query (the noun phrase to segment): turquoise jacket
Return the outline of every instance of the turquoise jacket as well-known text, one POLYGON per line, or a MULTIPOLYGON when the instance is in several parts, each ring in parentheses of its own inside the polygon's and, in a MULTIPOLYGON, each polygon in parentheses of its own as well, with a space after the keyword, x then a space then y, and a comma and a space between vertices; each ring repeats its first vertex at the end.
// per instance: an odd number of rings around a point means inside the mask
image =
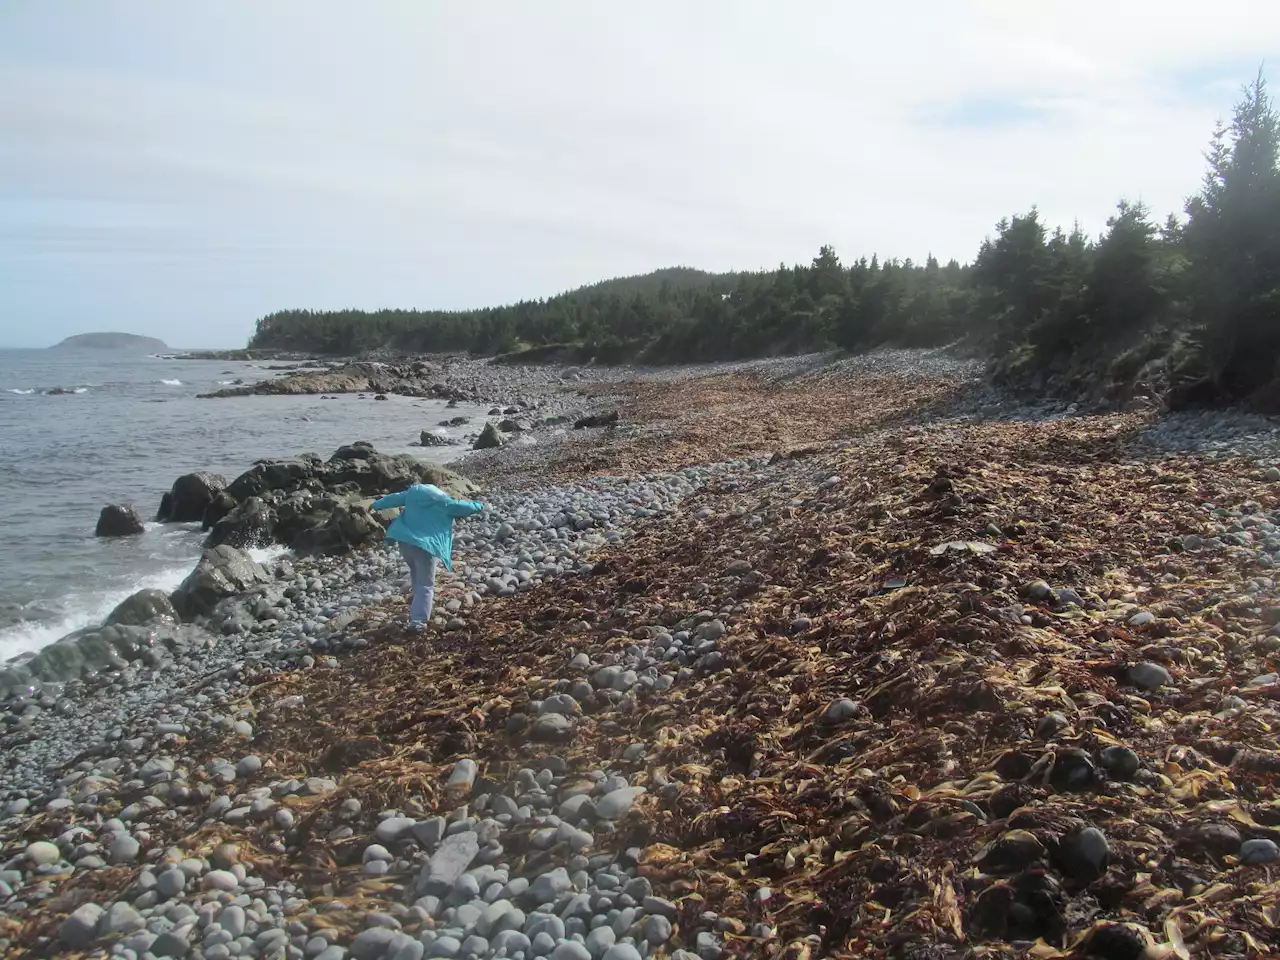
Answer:
POLYGON ((391 523, 388 532, 388 539, 419 547, 442 561, 448 570, 452 570, 451 557, 453 534, 453 520, 481 512, 483 504, 477 501, 455 500, 435 485, 415 484, 404 491, 385 496, 371 504, 374 510, 383 510, 404 506, 403 512, 391 523))

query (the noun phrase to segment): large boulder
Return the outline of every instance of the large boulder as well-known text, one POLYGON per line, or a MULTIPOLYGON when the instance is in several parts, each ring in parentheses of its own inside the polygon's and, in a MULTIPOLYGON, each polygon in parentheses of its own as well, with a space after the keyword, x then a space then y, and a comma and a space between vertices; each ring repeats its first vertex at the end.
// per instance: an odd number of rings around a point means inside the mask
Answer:
POLYGON ((301 553, 339 553, 376 543, 385 536, 385 529, 376 517, 360 503, 340 502, 333 504, 326 517, 314 513, 315 522, 294 534, 289 541, 289 546, 301 553))
POLYGON ((175 623, 179 617, 168 595, 161 591, 153 589, 144 589, 125 599, 107 616, 106 625, 140 626, 160 622, 175 623))
POLYGON ((206 510, 217 494, 227 486, 227 480, 220 475, 206 472, 198 472, 179 477, 174 483, 170 491, 163 499, 156 519, 161 522, 201 522, 206 510))
POLYGON ((263 546, 274 542, 275 514, 263 500, 257 497, 249 497, 214 524, 203 546, 210 548, 225 544, 244 549, 253 546, 263 546))
POLYGON ((339 447, 330 459, 330 462, 341 460, 368 460, 378 455, 374 446, 366 441, 356 441, 355 443, 339 447))
POLYGON ((145 532, 145 526, 137 510, 131 505, 112 504, 102 508, 95 530, 95 537, 118 537, 138 535, 145 532))
POLYGON ((434 430, 423 430, 420 434, 420 440, 419 445, 423 447, 440 447, 453 445, 454 441, 444 434, 442 429, 439 433, 434 430))
POLYGON ((208 613, 224 598, 242 593, 256 585, 271 582, 271 576, 245 552, 226 543, 206 550, 196 567, 171 596, 174 607, 183 618, 189 620, 208 613))
POLYGON ((261 461, 231 483, 227 489, 229 494, 239 501, 275 490, 294 490, 323 472, 324 466, 317 456, 303 455, 298 457, 283 460, 261 461))
POLYGON ((219 492, 207 507, 201 521, 202 531, 209 531, 224 517, 237 507, 237 500, 228 492, 224 490, 219 492))
POLYGON ((485 427, 477 439, 474 443, 473 448, 477 450, 497 448, 502 446, 504 441, 501 433, 493 423, 489 423, 485 427))

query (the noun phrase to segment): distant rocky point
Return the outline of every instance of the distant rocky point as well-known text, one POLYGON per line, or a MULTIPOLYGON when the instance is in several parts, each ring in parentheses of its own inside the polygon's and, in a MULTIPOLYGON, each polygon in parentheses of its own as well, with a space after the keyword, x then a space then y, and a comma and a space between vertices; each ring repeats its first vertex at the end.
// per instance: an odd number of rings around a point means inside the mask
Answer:
POLYGON ((54 346, 54 349, 68 348, 115 349, 130 349, 154 351, 166 351, 170 349, 162 340, 133 334, 116 332, 96 332, 70 336, 54 346))

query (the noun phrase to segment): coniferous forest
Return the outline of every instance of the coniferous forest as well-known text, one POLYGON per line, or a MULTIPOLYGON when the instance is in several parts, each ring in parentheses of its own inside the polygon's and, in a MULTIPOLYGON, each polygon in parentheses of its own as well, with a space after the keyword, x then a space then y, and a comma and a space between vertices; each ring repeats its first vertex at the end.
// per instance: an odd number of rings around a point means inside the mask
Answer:
POLYGON ((1243 92, 1230 121, 1212 132, 1203 182, 1181 212, 1160 220, 1140 203, 1121 201, 1098 238, 1049 226, 1035 209, 1000 220, 970 263, 864 258, 845 263, 831 246, 823 246, 810 263, 764 271, 712 274, 683 266, 595 284, 546 299, 470 311, 381 310, 281 311, 260 319, 249 346, 341 355, 395 352, 553 355, 577 361, 663 363, 745 358, 836 348, 854 351, 883 346, 937 346, 961 342, 990 356, 992 373, 998 380, 1066 393, 1085 393, 1109 382, 1151 380, 1177 402, 1198 404, 1245 403, 1280 409, 1280 120, 1261 73, 1243 92))

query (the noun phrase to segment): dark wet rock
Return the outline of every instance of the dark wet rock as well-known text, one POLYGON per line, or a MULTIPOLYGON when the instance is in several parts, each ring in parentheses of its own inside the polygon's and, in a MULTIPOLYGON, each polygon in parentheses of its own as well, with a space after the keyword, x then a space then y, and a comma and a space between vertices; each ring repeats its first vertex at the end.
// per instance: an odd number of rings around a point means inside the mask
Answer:
POLYGON ((1172 678, 1166 669, 1158 664, 1147 662, 1143 662, 1128 668, 1127 675, 1129 682, 1143 690, 1153 691, 1172 683, 1172 678))
POLYGON ((1058 749, 1053 759, 1050 781, 1054 789, 1061 791, 1075 791, 1086 790, 1096 786, 1099 780, 1099 774, 1093 761, 1087 752, 1077 748, 1058 749))
POLYGON ((1131 780, 1140 768, 1141 762, 1137 753, 1128 747, 1113 745, 1103 749, 1099 756, 1101 764, 1108 774, 1116 780, 1126 781, 1131 780))
POLYGON ((501 433, 493 423, 489 423, 485 427, 476 440, 473 445, 473 449, 479 450, 496 448, 502 446, 504 441, 501 433))
POLYGON ((225 544, 243 549, 271 544, 274 540, 275 515, 272 509, 259 497, 248 497, 214 525, 204 544, 207 549, 225 544))
POLYGON ((1104 833, 1095 827, 1087 826, 1069 832, 1059 842, 1056 857, 1065 874, 1082 883, 1091 883, 1105 872, 1110 859, 1110 845, 1104 833))
POLYGON ((607 412, 585 416, 574 422, 574 429, 598 428, 615 426, 620 418, 617 409, 607 412))
POLYGON ((1154 956, 1154 939, 1150 932, 1136 924, 1126 923, 1099 923, 1090 930, 1083 942, 1077 946, 1073 956, 1086 960, 1142 960, 1154 956))
POLYGON ((1233 824, 1214 822, 1200 822, 1188 826, 1182 833, 1181 846, 1190 855, 1201 854, 1206 852, 1216 856, 1235 855, 1239 850, 1242 842, 1239 830, 1233 824))
POLYGON ((114 504, 104 507, 101 511, 95 529, 95 537, 121 537, 138 535, 145 532, 145 526, 136 508, 131 505, 114 504))
POLYGON ((1061 712, 1052 712, 1043 716, 1037 724, 1035 732, 1036 738, 1042 740, 1050 740, 1070 725, 1069 720, 1061 712))
POLYGON ((1240 847, 1239 854, 1241 863, 1251 865, 1274 862, 1280 859, 1280 847, 1272 840, 1263 838, 1245 841, 1240 847))
POLYGON ((236 499, 224 490, 218 492, 206 509, 201 519, 201 529, 208 532, 224 517, 235 509, 237 505, 236 499))
POLYGON ((419 445, 423 447, 441 447, 450 446, 454 444, 453 440, 446 436, 441 435, 429 430, 423 430, 420 434, 419 445))
POLYGON ((219 601, 244 592, 257 584, 268 583, 272 579, 264 568, 243 551, 229 545, 221 545, 206 550, 193 572, 187 577, 171 597, 174 607, 187 620, 209 613, 219 601))
POLYGON ((105 621, 107 625, 144 625, 159 622, 177 623, 178 615, 168 595, 161 591, 153 589, 145 589, 134 594, 127 598, 114 608, 105 621))
POLYGON ((217 494, 227 486, 226 479, 220 475, 207 472, 199 472, 181 476, 174 482, 170 491, 163 500, 156 519, 161 522, 201 522, 206 510, 217 494))
POLYGON ((1007 832, 984 849, 978 856, 978 864, 983 872, 1001 875, 1017 873, 1046 855, 1045 845, 1030 831, 1015 829, 1007 832))

